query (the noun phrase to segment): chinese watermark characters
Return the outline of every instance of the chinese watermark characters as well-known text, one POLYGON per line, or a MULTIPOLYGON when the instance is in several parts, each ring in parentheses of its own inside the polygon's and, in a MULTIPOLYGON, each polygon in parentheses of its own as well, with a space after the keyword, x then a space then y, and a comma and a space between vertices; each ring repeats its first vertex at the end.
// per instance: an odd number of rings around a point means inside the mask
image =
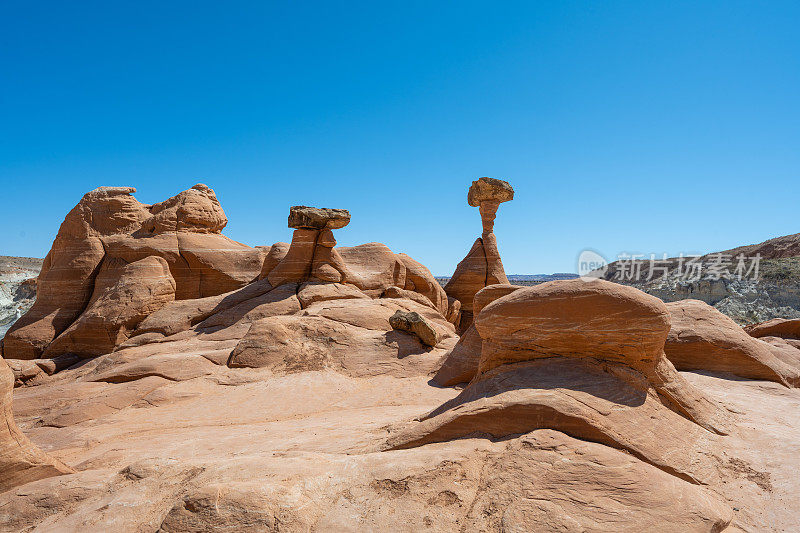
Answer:
POLYGON ((637 283, 669 278, 679 281, 692 282, 703 280, 754 280, 758 280, 761 257, 759 253, 751 257, 740 254, 735 256, 719 252, 705 256, 680 254, 678 257, 668 258, 666 253, 659 257, 654 254, 647 255, 621 253, 614 263, 607 263, 601 255, 591 250, 585 250, 578 257, 578 274, 583 278, 600 278, 623 282, 637 283))

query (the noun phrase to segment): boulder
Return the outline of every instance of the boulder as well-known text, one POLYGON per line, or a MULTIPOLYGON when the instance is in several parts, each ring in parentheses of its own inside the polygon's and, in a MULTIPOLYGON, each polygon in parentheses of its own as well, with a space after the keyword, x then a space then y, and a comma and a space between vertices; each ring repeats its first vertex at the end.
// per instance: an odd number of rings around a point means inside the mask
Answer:
POLYGON ((31 443, 28 439, 18 428, 15 422, 12 410, 12 399, 14 376, 4 359, 0 358, 0 416, 4 419, 0 426, 0 493, 1 493, 23 484, 49 477, 72 473, 72 469, 41 451, 38 447, 31 443))
POLYGON ((416 312, 406 312, 398 310, 389 318, 389 322, 392 328, 396 330, 406 331, 414 334, 425 344, 432 347, 439 343, 439 336, 435 329, 421 316, 416 312))
POLYGON ((317 208, 305 206, 292 206, 290 210, 288 221, 289 228, 300 228, 321 230, 326 229, 337 229, 342 228, 348 225, 350 220, 350 215, 349 211, 343 209, 317 208))
POLYGON ((791 366, 774 355, 770 345, 749 335, 731 319, 704 302, 697 300, 682 300, 666 304, 671 316, 671 326, 665 347, 666 355, 678 370, 701 370, 717 372, 728 372, 745 378, 768 380, 794 386, 800 385, 800 367, 791 366))
POLYGON ((500 203, 513 200, 514 196, 514 191, 512 187, 508 182, 494 178, 482 177, 472 183, 468 191, 468 204, 473 207, 478 207, 484 202, 495 202, 500 203))

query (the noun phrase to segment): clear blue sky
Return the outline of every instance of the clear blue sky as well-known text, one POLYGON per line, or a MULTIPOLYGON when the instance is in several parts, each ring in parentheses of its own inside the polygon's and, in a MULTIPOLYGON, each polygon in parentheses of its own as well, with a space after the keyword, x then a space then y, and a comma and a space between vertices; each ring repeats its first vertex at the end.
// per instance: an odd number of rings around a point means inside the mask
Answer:
POLYGON ((289 240, 288 206, 300 204, 350 209, 352 224, 336 233, 341 246, 379 240, 426 263, 435 274, 449 274, 481 231, 478 212, 465 203, 470 181, 484 175, 510 180, 517 198, 501 207, 495 229, 507 273, 574 271, 576 255, 587 246, 612 256, 620 252, 709 252, 800 231, 797 194, 800 187, 800 4, 796 2, 385 2, 58 2, 5 0, 0 6, 0 255, 44 256, 65 214, 85 192, 99 185, 135 185, 139 201, 154 203, 202 181, 215 189, 230 220, 224 233, 251 246, 289 240))

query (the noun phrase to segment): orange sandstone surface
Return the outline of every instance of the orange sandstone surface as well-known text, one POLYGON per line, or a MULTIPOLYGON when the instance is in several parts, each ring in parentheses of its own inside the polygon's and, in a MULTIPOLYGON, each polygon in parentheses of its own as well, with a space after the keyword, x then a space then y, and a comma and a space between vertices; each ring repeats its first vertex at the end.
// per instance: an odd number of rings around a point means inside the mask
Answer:
POLYGON ((509 183, 482 177, 469 189, 468 204, 480 208, 483 233, 444 289, 423 264, 380 243, 338 248, 334 233, 351 221, 347 210, 296 206, 289 210, 290 241, 253 249, 221 235, 227 219, 213 190, 200 184, 156 205, 140 204, 129 187, 103 187, 87 193, 63 222, 37 281, 38 301, 5 335, 0 366, 0 529, 4 531, 676 531, 796 531, 800 526, 800 391, 800 346, 793 323, 775 322, 745 330, 701 301, 665 303, 634 288, 598 280, 554 281, 527 288, 507 283, 492 228, 499 204, 514 198, 509 183))

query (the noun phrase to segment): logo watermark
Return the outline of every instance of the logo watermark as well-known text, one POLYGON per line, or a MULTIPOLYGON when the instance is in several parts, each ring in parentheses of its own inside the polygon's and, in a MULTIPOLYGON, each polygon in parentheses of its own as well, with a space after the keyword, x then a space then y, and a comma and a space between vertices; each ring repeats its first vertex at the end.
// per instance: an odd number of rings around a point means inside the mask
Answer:
POLYGON ((679 281, 694 282, 702 280, 758 280, 761 258, 760 254, 751 256, 716 253, 703 256, 681 254, 677 257, 668 258, 666 252, 659 257, 655 254, 619 254, 614 262, 610 263, 599 253, 591 249, 585 249, 578 254, 577 271, 580 278, 588 280, 602 278, 616 281, 636 283, 669 278, 679 281))
POLYGON ((591 249, 587 249, 580 252, 577 261, 577 273, 581 279, 590 280, 595 279, 604 278, 608 269, 608 261, 599 253, 591 249))

